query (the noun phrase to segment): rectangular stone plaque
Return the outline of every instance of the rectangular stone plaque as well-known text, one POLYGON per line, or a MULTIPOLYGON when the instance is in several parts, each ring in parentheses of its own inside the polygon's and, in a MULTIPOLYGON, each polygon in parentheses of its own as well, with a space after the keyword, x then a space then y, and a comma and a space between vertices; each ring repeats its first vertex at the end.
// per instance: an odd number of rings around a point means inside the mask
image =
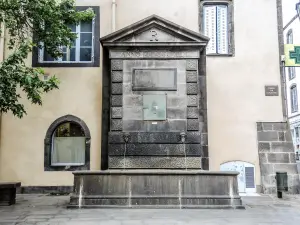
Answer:
POLYGON ((144 120, 153 121, 166 120, 166 95, 143 95, 143 118, 144 120))
POLYGON ((267 85, 269 86, 265 86, 265 96, 278 96, 279 94, 278 85, 267 85))
POLYGON ((177 90, 177 69, 175 68, 160 68, 150 69, 142 68, 136 69, 138 68, 134 69, 133 68, 132 83, 132 87, 133 91, 164 91, 177 90))

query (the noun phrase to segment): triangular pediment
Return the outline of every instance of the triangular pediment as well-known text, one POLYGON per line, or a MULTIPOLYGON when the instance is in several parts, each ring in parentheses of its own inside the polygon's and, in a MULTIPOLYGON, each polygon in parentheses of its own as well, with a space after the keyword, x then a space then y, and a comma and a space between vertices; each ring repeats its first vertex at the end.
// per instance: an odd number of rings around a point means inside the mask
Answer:
POLYGON ((160 17, 155 15, 154 15, 124 28, 106 36, 99 40, 103 43, 132 43, 147 43, 151 44, 160 43, 195 43, 202 44, 206 45, 209 40, 209 38, 199 33, 190 30, 160 17))

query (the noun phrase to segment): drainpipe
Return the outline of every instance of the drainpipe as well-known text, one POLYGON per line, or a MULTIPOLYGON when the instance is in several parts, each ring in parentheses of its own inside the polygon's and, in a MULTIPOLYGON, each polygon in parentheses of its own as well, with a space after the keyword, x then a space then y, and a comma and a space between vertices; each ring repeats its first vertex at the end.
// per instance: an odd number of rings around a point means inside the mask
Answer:
POLYGON ((112 25, 112 31, 113 33, 116 29, 116 0, 112 0, 112 19, 111 17, 112 25))

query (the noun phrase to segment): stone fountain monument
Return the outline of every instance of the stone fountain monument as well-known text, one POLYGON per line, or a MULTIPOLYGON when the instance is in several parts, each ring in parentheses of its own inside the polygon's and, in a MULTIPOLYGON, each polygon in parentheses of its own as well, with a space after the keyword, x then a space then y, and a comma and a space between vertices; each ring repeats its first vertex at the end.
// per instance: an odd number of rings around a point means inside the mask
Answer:
POLYGON ((237 172, 209 172, 209 158, 207 142, 206 65, 206 55, 205 48, 210 38, 180 26, 157 16, 151 16, 143 20, 100 39, 103 47, 103 93, 101 171, 74 171, 74 191, 71 196, 69 207, 78 208, 110 207, 139 208, 243 208, 241 199, 238 193, 237 172))

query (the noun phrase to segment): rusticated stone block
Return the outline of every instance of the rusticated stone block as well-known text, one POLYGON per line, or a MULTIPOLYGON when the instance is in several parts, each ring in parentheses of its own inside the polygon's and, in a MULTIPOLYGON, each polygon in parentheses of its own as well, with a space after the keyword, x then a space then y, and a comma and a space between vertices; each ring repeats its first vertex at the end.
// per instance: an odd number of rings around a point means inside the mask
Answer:
POLYGON ((123 104, 123 96, 121 95, 113 95, 111 98, 111 105, 114 106, 122 106, 123 104))
POLYGON ((114 70, 123 70, 123 60, 111 60, 111 69, 114 70))
POLYGON ((123 81, 123 72, 121 71, 112 71, 111 74, 111 81, 117 83, 122 83, 123 81))
POLYGON ((261 152, 269 152, 270 150, 270 143, 268 142, 259 142, 258 145, 258 151, 261 152))
POLYGON ((197 71, 186 71, 186 82, 189 83, 197 83, 197 71))
POLYGON ((267 156, 268 154, 268 159, 269 163, 289 163, 289 153, 268 153, 267 156))
POLYGON ((257 131, 263 131, 263 127, 262 122, 257 122, 257 131))
POLYGON ((199 120, 197 119, 187 119, 187 130, 190 131, 199 131, 199 120))
POLYGON ((194 83, 188 83, 186 84, 187 90, 187 94, 190 95, 194 95, 198 94, 198 84, 194 83))
POLYGON ((259 157, 260 163, 268 163, 268 161, 267 154, 265 153, 259 153, 259 157))
POLYGON ((197 95, 188 95, 187 98, 187 106, 198 106, 199 102, 199 99, 197 95))
POLYGON ((289 174, 298 174, 297 168, 297 164, 295 162, 294 164, 290 163, 291 164, 274 164, 274 171, 277 172, 287 172, 289 174))
POLYGON ((258 132, 258 141, 278 141, 278 133, 275 131, 270 131, 266 132, 258 132))
POLYGON ((294 152, 294 147, 292 142, 272 142, 271 145, 271 152, 292 152, 290 153, 294 152))
POLYGON ((122 131, 122 127, 123 127, 122 123, 122 119, 111 119, 111 130, 114 131, 122 131))
POLYGON ((122 118, 122 107, 112 107, 111 110, 111 117, 114 118, 122 118))
POLYGON ((261 174, 264 175, 275 174, 274 172, 274 168, 273 164, 267 164, 261 163, 260 168, 261 166, 261 174))
POLYGON ((197 107, 187 107, 187 118, 190 119, 198 119, 199 117, 199 111, 197 107))
POLYGON ((187 132, 187 136, 186 141, 189 143, 201 143, 201 133, 199 132, 187 132))
POLYGON ((196 60, 187 60, 186 63, 186 70, 197 70, 198 68, 198 61, 196 60))
POLYGON ((111 90, 111 92, 113 95, 116 94, 114 95, 121 94, 123 93, 123 84, 121 83, 112 83, 111 90))
POLYGON ((266 131, 272 131, 273 129, 273 124, 275 123, 263 123, 263 130, 266 131))
POLYGON ((285 122, 283 123, 274 123, 273 125, 273 129, 277 131, 283 131, 287 130, 287 123, 285 122))

